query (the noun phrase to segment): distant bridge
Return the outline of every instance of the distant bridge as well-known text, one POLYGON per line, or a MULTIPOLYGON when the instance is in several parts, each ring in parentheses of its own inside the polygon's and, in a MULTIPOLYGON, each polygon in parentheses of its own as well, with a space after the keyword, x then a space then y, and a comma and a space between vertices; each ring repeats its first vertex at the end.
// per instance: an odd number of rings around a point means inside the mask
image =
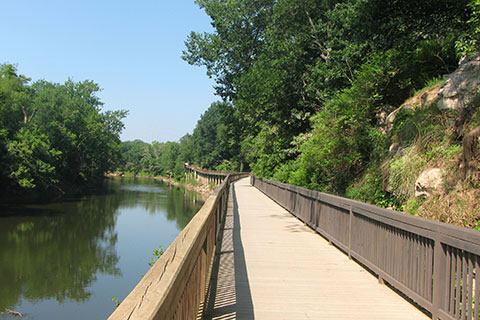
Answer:
POLYGON ((211 172, 187 165, 187 170, 220 184, 191 221, 110 317, 109 319, 375 319, 479 319, 480 285, 480 232, 398 213, 356 201, 256 177, 243 173, 211 172))

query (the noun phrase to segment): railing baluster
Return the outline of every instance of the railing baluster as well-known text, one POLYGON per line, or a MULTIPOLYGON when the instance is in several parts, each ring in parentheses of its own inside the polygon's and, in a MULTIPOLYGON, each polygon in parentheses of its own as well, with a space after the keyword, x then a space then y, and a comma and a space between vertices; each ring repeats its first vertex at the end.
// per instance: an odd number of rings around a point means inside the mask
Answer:
POLYGON ((474 257, 475 261, 475 289, 474 300, 475 298, 473 309, 474 307, 474 319, 480 319, 480 290, 480 256, 476 256, 474 257))
POLYGON ((348 236, 348 256, 351 260, 351 252, 352 234, 353 214, 352 206, 349 206, 349 219, 348 236))
POLYGON ((461 319, 466 319, 467 313, 466 314, 467 305, 466 300, 465 302, 467 295, 467 276, 468 272, 467 267, 467 263, 468 253, 464 251, 462 255, 462 281, 461 285, 462 289, 461 304, 462 306, 461 319))
POLYGON ((434 248, 434 259, 435 263, 434 268, 433 279, 434 283, 433 302, 432 318, 437 319, 439 314, 439 310, 444 307, 442 303, 444 300, 446 290, 445 275, 446 269, 447 257, 444 246, 443 246, 439 235, 437 234, 435 241, 434 248))
POLYGON ((467 319, 472 319, 472 305, 473 291, 473 269, 474 267, 473 262, 474 256, 469 254, 468 257, 468 278, 467 282, 468 286, 467 291, 467 296, 465 304, 467 309, 467 319))
POLYGON ((446 269, 444 278, 446 289, 444 304, 445 308, 445 311, 450 312, 451 310, 450 303, 452 291, 451 293, 451 281, 450 281, 452 273, 452 259, 451 248, 450 246, 446 246, 446 269))

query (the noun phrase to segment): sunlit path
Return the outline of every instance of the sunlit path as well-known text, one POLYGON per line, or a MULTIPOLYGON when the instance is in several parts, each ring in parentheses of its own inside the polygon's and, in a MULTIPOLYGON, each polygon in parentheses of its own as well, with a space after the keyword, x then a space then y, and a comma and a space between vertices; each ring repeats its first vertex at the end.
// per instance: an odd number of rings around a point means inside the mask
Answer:
POLYGON ((212 295, 208 301, 206 319, 403 319, 429 319, 423 313, 386 286, 379 284, 377 279, 306 226, 255 188, 249 185, 249 179, 243 179, 233 184, 225 226, 223 232, 223 240, 218 252, 213 278, 212 295))

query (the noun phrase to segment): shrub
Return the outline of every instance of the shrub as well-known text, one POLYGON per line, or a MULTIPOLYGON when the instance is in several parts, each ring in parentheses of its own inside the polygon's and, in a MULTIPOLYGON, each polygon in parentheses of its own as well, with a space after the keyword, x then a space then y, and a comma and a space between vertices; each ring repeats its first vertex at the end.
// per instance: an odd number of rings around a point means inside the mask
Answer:
POLYGON ((371 203, 378 206, 385 207, 396 207, 397 205, 394 198, 390 193, 384 190, 384 178, 381 169, 378 165, 374 165, 369 167, 365 174, 356 182, 347 188, 345 196, 352 199, 365 202, 371 203))

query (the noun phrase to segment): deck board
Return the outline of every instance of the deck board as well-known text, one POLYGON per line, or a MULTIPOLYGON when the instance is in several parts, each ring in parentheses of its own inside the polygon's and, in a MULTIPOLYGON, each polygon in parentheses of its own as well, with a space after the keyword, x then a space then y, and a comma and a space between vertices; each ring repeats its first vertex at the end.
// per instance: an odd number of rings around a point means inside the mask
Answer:
POLYGON ((232 186, 221 245, 218 249, 210 295, 204 319, 391 319, 428 319, 430 318, 385 285, 380 285, 376 278, 293 216, 255 188, 250 186, 248 178, 237 182, 232 186))

